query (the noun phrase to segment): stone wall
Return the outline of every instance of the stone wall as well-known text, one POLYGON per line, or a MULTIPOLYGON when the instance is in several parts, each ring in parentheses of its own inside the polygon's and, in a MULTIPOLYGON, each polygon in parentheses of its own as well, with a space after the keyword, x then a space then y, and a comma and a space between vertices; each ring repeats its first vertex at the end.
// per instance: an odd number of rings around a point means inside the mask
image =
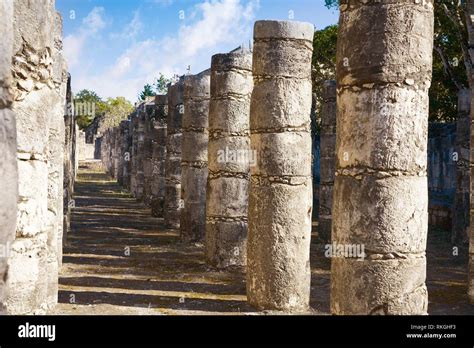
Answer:
POLYGON ((96 145, 95 143, 87 143, 86 141, 87 137, 85 132, 83 131, 79 131, 77 137, 78 159, 82 161, 83 160, 90 160, 96 158, 98 157, 95 155, 96 145))
POLYGON ((428 167, 429 211, 429 226, 443 229, 449 231, 451 230, 453 214, 452 214, 454 199, 456 188, 456 164, 453 160, 453 155, 456 150, 456 124, 433 123, 429 125, 428 136, 428 167))
POLYGON ((456 187, 452 211, 452 226, 451 241, 456 245, 467 244, 469 240, 470 210, 470 185, 471 181, 470 174, 470 130, 471 120, 470 113, 471 93, 470 89, 464 89, 459 91, 458 96, 458 118, 456 124, 456 137, 455 152, 451 159, 455 162, 456 178, 456 187))

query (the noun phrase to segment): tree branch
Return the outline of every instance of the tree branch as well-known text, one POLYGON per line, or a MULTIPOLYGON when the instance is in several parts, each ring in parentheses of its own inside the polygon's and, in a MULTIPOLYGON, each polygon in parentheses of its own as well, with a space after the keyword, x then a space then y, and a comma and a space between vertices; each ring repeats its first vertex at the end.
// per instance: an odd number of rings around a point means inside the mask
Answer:
POLYGON ((460 4, 456 5, 457 10, 455 15, 452 13, 445 4, 442 4, 442 7, 447 17, 451 20, 453 24, 457 27, 455 31, 458 37, 461 47, 463 55, 463 61, 465 66, 467 77, 470 84, 471 78, 472 62, 469 53, 469 48, 467 44, 465 35, 463 35, 463 32, 467 31, 467 25, 466 28, 461 18, 461 15, 459 14, 460 4))
POLYGON ((441 60, 446 74, 451 80, 459 90, 466 88, 457 80, 450 64, 444 53, 443 49, 435 44, 434 45, 434 49, 438 54, 441 60))

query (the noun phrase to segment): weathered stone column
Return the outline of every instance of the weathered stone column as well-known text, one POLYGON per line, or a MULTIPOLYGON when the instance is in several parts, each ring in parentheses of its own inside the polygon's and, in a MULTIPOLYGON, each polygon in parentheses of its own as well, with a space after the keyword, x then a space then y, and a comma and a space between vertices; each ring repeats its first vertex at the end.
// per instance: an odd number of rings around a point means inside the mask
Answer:
POLYGON ((76 134, 76 124, 74 114, 74 107, 71 86, 71 77, 69 74, 66 87, 66 103, 64 113, 65 135, 64 151, 63 174, 63 216, 63 245, 66 245, 67 241, 67 236, 70 229, 70 220, 71 208, 73 205, 73 195, 75 178, 76 134))
POLYGON ((122 151, 123 171, 123 181, 122 185, 127 189, 130 190, 130 182, 131 160, 131 145, 130 126, 131 122, 129 120, 125 120, 121 122, 121 127, 123 127, 122 151))
POLYGON ((471 120, 470 115, 471 93, 470 89, 464 89, 459 91, 458 96, 458 118, 456 122, 456 182, 456 189, 453 207, 452 208, 452 229, 451 240, 453 244, 458 245, 466 243, 469 239, 470 203, 470 171, 469 166, 470 162, 470 132, 471 120))
POLYGON ((10 252, 12 242, 15 237, 17 213, 18 185, 16 130, 15 114, 12 110, 12 104, 15 96, 11 93, 13 80, 11 75, 13 42, 13 0, 0 1, 0 34, 2 38, 0 42, 0 142, 2 149, 0 152, 0 190, 2 193, 2 198, 0 201, 0 219, 1 223, 0 234, 0 246, 2 253, 0 260, 0 314, 5 314, 7 308, 5 302, 8 296, 7 282, 8 276, 8 256, 10 252))
POLYGON ((428 222, 427 159, 428 91, 431 82, 433 27, 433 1, 408 2, 400 0, 387 2, 363 4, 359 1, 342 2, 339 25, 337 56, 337 142, 336 173, 334 193, 332 240, 333 246, 356 247, 356 257, 349 252, 333 254, 331 274, 331 313, 336 314, 378 314, 401 315, 427 313, 426 262, 425 252, 428 222))
POLYGON ((211 98, 209 108, 208 178, 207 183, 206 216, 206 233, 205 237, 206 251, 206 258, 208 263, 219 268, 235 265, 243 267, 246 263, 246 253, 248 210, 249 167, 251 159, 249 122, 250 112, 250 100, 253 87, 252 70, 252 56, 250 51, 213 55, 211 66, 211 98))
POLYGON ((121 121, 117 127, 118 131, 117 132, 116 144, 117 152, 117 169, 116 167, 117 176, 116 178, 118 183, 123 186, 124 163, 124 143, 123 145, 124 139, 124 130, 126 123, 123 123, 127 121, 121 121))
POLYGON ((60 16, 55 12, 54 2, 47 0, 30 1, 24 0, 14 0, 14 36, 13 59, 14 87, 15 101, 12 108, 16 114, 17 126, 18 185, 19 193, 16 239, 12 244, 12 250, 9 266, 8 286, 11 290, 6 302, 7 313, 21 314, 43 313, 56 304, 57 298, 58 264, 58 254, 61 242, 62 216, 62 195, 63 191, 62 174, 63 157, 56 158, 61 155, 64 139, 64 111, 65 93, 64 80, 66 76, 61 55, 61 29, 60 16))
POLYGON ((184 90, 184 105, 182 151, 181 167, 182 175, 182 189, 181 193, 184 204, 181 214, 181 239, 184 241, 199 241, 203 239, 205 234, 206 206, 206 190, 208 170, 207 166, 208 148, 208 121, 210 90, 210 69, 202 72, 196 75, 186 76, 184 90))
POLYGON ((138 164, 138 134, 139 114, 136 109, 131 116, 130 132, 131 144, 131 179, 130 192, 135 196, 137 190, 138 184, 137 174, 138 170, 137 168, 138 164))
POLYGON ((153 169, 152 174, 151 191, 152 195, 151 206, 152 215, 156 217, 163 217, 165 190, 165 171, 166 149, 167 130, 168 102, 168 95, 157 95, 155 98, 155 118, 152 127, 152 165, 153 169))
POLYGON ((114 139, 113 159, 114 163, 113 168, 114 168, 113 177, 118 181, 120 166, 121 151, 121 147, 120 140, 121 142, 120 131, 120 127, 116 125, 113 129, 114 139))
POLYGON ((116 178, 115 175, 116 172, 115 167, 116 161, 115 141, 115 137, 116 129, 114 128, 110 128, 107 130, 108 134, 108 172, 112 178, 116 178))
POLYGON ((332 211, 333 191, 335 172, 336 131, 336 82, 332 80, 324 82, 322 92, 321 124, 320 141, 320 190, 319 211, 318 234, 320 239, 327 244, 331 239, 332 211))
POLYGON ((153 168, 153 163, 152 159, 153 155, 153 143, 154 129, 153 125, 155 114, 156 109, 155 102, 155 96, 148 96, 143 104, 144 120, 144 134, 143 157, 143 173, 144 171, 143 200, 147 206, 151 206, 152 194, 153 168))
POLYGON ((135 130, 137 132, 136 139, 136 154, 135 152, 136 160, 135 164, 136 174, 135 178, 136 182, 135 192, 133 192, 134 196, 137 200, 142 200, 144 197, 144 166, 145 144, 145 120, 146 116, 143 102, 137 109, 137 118, 138 122, 137 127, 135 130))
POLYGON ((168 92, 168 105, 167 128, 166 160, 165 167, 165 195, 164 214, 165 226, 169 228, 174 228, 176 229, 180 227, 181 197, 181 165, 182 119, 184 112, 183 96, 184 88, 184 77, 181 77, 178 82, 170 86, 168 92))
MULTIPOLYGON (((64 211, 63 206, 63 198, 64 192, 63 188, 64 174, 64 153, 65 135, 64 112, 66 101, 66 95, 68 76, 66 63, 62 56, 62 19, 59 13, 55 13, 54 20, 54 48, 52 52, 53 65, 52 66, 52 81, 60 101, 56 104, 50 115, 49 122, 49 137, 47 147, 48 179, 48 212, 50 216, 50 226, 48 241, 49 248, 52 248, 51 256, 57 258, 56 262, 50 261, 52 269, 62 266, 63 215, 64 211)), ((49 292, 50 302, 54 304, 57 302, 58 280, 58 275, 55 271, 48 274, 50 277, 50 288, 49 292)))
POLYGON ((310 116, 311 106, 311 70, 312 44, 314 29, 312 24, 286 21, 256 21, 254 29, 253 71, 255 85, 251 100, 250 123, 251 147, 256 153, 256 166, 251 166, 251 179, 249 195, 249 218, 247 272, 247 294, 250 303, 259 309, 291 311, 303 311, 309 308, 310 280, 310 268, 309 257, 311 230, 312 196, 310 116))

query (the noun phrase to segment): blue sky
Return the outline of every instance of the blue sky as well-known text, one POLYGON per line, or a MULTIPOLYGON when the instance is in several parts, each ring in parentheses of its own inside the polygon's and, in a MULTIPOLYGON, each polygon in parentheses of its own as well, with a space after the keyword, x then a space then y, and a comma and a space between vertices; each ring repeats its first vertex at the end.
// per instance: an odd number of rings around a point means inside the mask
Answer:
POLYGON ((189 65, 191 74, 209 68, 211 56, 217 53, 227 52, 243 43, 247 46, 252 37, 253 22, 260 19, 290 19, 309 22, 320 28, 336 23, 338 18, 338 11, 325 9, 323 0, 110 0, 56 0, 56 7, 63 17, 64 51, 72 77, 73 91, 76 92, 84 88, 95 90, 102 98, 124 96, 133 103, 145 83, 152 83, 161 71, 167 76, 184 74, 189 65))

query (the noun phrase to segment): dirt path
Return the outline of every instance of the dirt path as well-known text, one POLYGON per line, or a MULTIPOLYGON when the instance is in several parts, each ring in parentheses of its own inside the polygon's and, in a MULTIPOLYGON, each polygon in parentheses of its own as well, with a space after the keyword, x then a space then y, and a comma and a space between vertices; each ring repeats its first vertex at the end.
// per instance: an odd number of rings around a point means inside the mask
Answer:
MULTIPOLYGON (((216 271, 205 264, 203 244, 186 245, 179 242, 178 231, 164 229, 162 219, 152 217, 148 208, 134 199, 90 161, 81 164, 75 191, 75 206, 72 217, 72 230, 69 236, 69 242, 64 251, 64 261, 60 279, 59 301, 55 314, 258 314, 246 303, 244 271, 240 269, 228 271, 216 271)), ((430 299, 430 314, 474 314, 474 306, 467 304, 466 279, 465 255, 450 257, 451 246, 437 239, 429 247, 428 257, 431 263, 428 268, 430 299)), ((324 257, 324 245, 312 244, 312 283, 311 304, 314 314, 329 314, 330 260, 324 257)))

